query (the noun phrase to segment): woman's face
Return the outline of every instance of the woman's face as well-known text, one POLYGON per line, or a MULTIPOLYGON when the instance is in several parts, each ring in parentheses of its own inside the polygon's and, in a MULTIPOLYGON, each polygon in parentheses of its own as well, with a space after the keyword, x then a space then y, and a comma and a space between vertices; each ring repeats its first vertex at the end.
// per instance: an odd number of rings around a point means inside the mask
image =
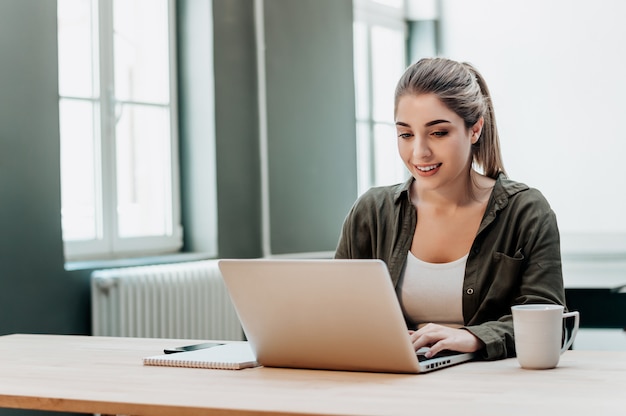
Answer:
POLYGON ((396 125, 399 154, 408 169, 416 180, 416 185, 421 189, 439 189, 451 184, 467 184, 467 178, 470 173, 471 155, 471 145, 477 141, 483 124, 482 118, 472 128, 466 129, 463 119, 445 106, 436 95, 432 94, 404 95, 399 99, 396 112, 396 125))

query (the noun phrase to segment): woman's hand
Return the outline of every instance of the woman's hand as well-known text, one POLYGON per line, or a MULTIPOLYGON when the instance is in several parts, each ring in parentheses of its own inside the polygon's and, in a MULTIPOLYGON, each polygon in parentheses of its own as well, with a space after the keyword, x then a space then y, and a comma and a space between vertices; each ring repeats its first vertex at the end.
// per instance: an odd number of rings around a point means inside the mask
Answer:
POLYGON ((423 347, 430 347, 430 350, 425 354, 426 358, 430 358, 441 351, 446 350, 461 352, 474 352, 484 347, 484 343, 470 332, 464 329, 452 328, 441 325, 429 323, 416 331, 409 331, 410 336, 414 347, 416 351, 423 347))

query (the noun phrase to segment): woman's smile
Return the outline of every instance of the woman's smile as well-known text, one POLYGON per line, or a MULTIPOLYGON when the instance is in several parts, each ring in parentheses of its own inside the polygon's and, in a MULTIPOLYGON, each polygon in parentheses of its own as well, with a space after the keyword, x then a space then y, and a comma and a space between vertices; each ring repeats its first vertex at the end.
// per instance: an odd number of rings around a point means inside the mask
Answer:
POLYGON ((443 163, 437 163, 439 164, 419 165, 415 165, 416 170, 419 175, 422 176, 430 176, 434 175, 438 171, 442 164, 443 163))

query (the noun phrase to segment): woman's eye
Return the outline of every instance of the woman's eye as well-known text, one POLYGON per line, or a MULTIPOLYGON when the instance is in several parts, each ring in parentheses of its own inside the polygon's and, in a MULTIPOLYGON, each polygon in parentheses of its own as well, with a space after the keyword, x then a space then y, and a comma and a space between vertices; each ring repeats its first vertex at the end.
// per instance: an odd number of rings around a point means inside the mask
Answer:
POLYGON ((397 137, 405 139, 411 137, 411 134, 409 133, 399 133, 397 137))
POLYGON ((435 136, 436 137, 443 137, 447 135, 449 133, 446 131, 436 131, 431 134, 435 136))

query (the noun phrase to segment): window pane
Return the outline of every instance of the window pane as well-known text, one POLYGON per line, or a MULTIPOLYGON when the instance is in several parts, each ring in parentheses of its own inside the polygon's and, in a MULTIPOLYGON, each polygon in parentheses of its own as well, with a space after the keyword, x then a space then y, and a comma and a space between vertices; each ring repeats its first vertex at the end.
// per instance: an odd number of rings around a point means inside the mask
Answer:
POLYGON ((70 96, 90 98, 94 96, 95 87, 93 79, 94 71, 92 24, 92 10, 93 2, 89 0, 59 0, 57 10, 58 14, 59 92, 61 96, 70 96))
POLYGON ((358 121, 356 126, 357 140, 357 162, 358 184, 358 191, 360 195, 372 186, 372 175, 371 173, 373 165, 371 142, 370 124, 368 121, 362 122, 358 121))
POLYGON ((389 122, 393 121, 394 97, 395 87, 398 80, 405 69, 405 51, 403 31, 388 28, 380 26, 373 26, 371 30, 372 54, 372 84, 373 88, 372 93, 373 117, 375 121, 385 121, 389 122))
POLYGON ((131 237, 171 235, 171 185, 170 181, 171 163, 169 110, 165 108, 136 105, 124 105, 121 117, 117 126, 116 148, 118 210, 118 230, 121 238, 131 237))
POLYGON ((404 0, 372 0, 373 2, 381 4, 387 6, 395 8, 400 9, 404 6, 404 0))
POLYGON ((169 77, 168 4, 167 0, 114 0, 115 91, 117 100, 168 103, 169 99, 169 77))
POLYGON ((358 120, 368 119, 370 117, 369 100, 369 82, 368 43, 367 34, 368 29, 366 24, 361 22, 354 23, 354 70, 356 98, 356 116, 358 120))
POLYGON ((60 102, 60 127, 61 147, 62 219, 63 237, 65 241, 78 240, 92 240, 98 237, 98 216, 96 211, 97 191, 95 176, 96 167, 95 160, 94 113, 94 104, 87 101, 63 99, 60 102))
POLYGON ((395 136, 396 131, 395 126, 387 124, 376 124, 374 127, 374 154, 376 155, 375 168, 375 181, 374 186, 385 185, 389 185, 401 182, 406 179, 408 174, 398 153, 397 146, 397 142, 395 136))

